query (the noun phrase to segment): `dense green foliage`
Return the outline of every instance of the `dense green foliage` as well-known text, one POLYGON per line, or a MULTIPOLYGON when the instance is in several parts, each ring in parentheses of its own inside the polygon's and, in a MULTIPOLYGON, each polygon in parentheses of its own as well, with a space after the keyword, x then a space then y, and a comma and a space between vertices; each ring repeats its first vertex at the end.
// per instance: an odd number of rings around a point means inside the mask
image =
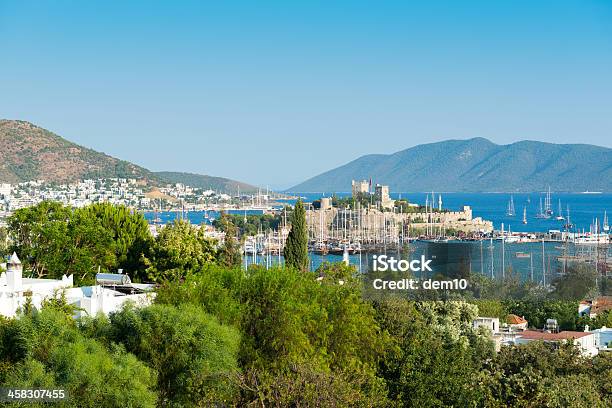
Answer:
POLYGON ((58 406, 73 407, 155 407, 157 398, 154 388, 155 373, 133 355, 125 351, 124 347, 114 344, 107 347, 103 343, 83 335, 77 328, 69 316, 52 308, 45 308, 41 311, 22 316, 18 319, 0 320, 0 384, 5 387, 28 388, 64 389, 69 398, 58 406))
POLYGON ((185 305, 178 307, 166 305, 157 305, 142 309, 136 309, 129 307, 118 313, 111 315, 110 320, 100 316, 96 320, 83 322, 83 330, 108 342, 117 343, 146 363, 157 375, 157 387, 159 402, 163 405, 190 406, 194 400, 201 404, 216 402, 225 402, 232 400, 237 390, 235 378, 238 374, 237 357, 239 342, 239 335, 236 329, 219 324, 215 318, 193 305, 185 305))
POLYGON ((184 282, 167 283, 159 292, 158 302, 176 304, 188 303, 203 306, 206 312, 218 315, 220 321, 240 329, 242 338, 239 355, 241 374, 236 380, 240 390, 239 407, 251 403, 278 406, 290 406, 301 402, 306 406, 342 406, 353 405, 368 406, 368 400, 386 401, 383 380, 376 375, 377 362, 383 355, 388 338, 379 328, 374 318, 374 310, 368 303, 362 300, 359 281, 351 278, 352 270, 344 267, 332 272, 321 282, 316 280, 316 274, 289 269, 277 269, 251 268, 246 275, 239 270, 230 270, 210 265, 202 273, 189 275, 184 282), (344 284, 339 284, 338 277, 344 278, 344 284))
POLYGON ((169 279, 177 279, 183 276, 186 271, 201 269, 206 264, 215 262, 216 258, 215 242, 204 235, 204 231, 183 220, 176 220, 171 224, 165 226, 158 234, 151 248, 149 258, 145 261, 147 265, 146 273, 149 280, 157 282, 169 279))
MULTIPOLYGON (((278 230, 283 223, 283 216, 290 217, 291 210, 285 209, 285 214, 250 214, 245 217, 238 214, 227 214, 227 217, 236 227, 240 236, 252 236, 262 232, 266 232, 270 230, 278 230)), ((216 228, 222 228, 221 220, 220 218, 213 221, 213 226, 216 228)))
MULTIPOLYGON (((102 205, 76 210, 45 202, 35 207, 17 211, 9 221, 9 230, 28 267, 45 277, 61 273, 96 270, 95 263, 107 257, 106 269, 126 265, 144 265, 147 278, 160 283, 154 305, 142 308, 129 305, 119 312, 73 321, 74 306, 67 304, 64 296, 46 300, 40 312, 28 301, 15 319, 0 318, 0 386, 59 388, 67 390, 69 399, 57 405, 71 407, 148 407, 267 406, 286 407, 507 407, 606 407, 612 405, 612 356, 604 353, 593 358, 582 357, 576 348, 535 343, 518 347, 505 347, 497 354, 486 328, 473 329, 472 322, 476 316, 506 317, 509 312, 526 317, 532 327, 542 327, 548 317, 557 319, 562 330, 581 330, 587 324, 592 327, 612 326, 612 312, 601 313, 596 319, 577 316, 578 300, 561 300, 563 296, 578 297, 592 290, 592 285, 572 285, 572 280, 584 281, 589 272, 573 268, 549 293, 530 283, 522 283, 509 270, 503 282, 473 276, 471 290, 453 299, 437 300, 437 294, 409 299, 400 296, 368 297, 357 270, 342 264, 324 264, 315 272, 308 272, 297 255, 286 267, 241 269, 236 254, 236 227, 225 214, 220 224, 231 239, 227 247, 204 237, 203 230, 180 220, 162 229, 154 240, 135 213, 102 205)), ((305 215, 300 202, 291 218, 295 248, 305 251, 300 231, 305 215)), ((80 280, 92 279, 90 274, 82 274, 80 280)))
POLYGON ((64 275, 74 274, 75 284, 79 285, 92 283, 98 270, 113 272, 121 268, 134 279, 144 281, 160 281, 177 277, 185 271, 198 269, 209 263, 221 263, 227 266, 239 265, 239 248, 234 240, 217 251, 217 242, 204 236, 204 230, 192 225, 185 221, 178 220, 162 229, 155 239, 151 235, 147 224, 142 214, 133 212, 122 206, 113 206, 109 204, 95 204, 82 208, 74 209, 55 202, 44 201, 37 205, 17 210, 8 220, 8 229, 11 242, 10 250, 18 253, 24 265, 25 276, 30 275, 57 279, 64 275))
POLYGON ((75 283, 79 284, 92 282, 98 269, 105 271, 111 270, 117 267, 116 247, 112 232, 101 224, 85 210, 77 209, 73 210, 58 203, 44 201, 38 205, 17 210, 8 220, 9 233, 12 240, 12 250, 19 253, 26 269, 31 270, 34 275, 40 277, 59 278, 63 275, 74 274, 75 283))
POLYGON ((114 244, 117 267, 123 269, 128 272, 136 272, 144 269, 144 259, 148 254, 152 239, 147 221, 142 214, 133 211, 123 206, 116 206, 109 203, 91 204, 82 210, 88 218, 92 218, 107 230, 111 232, 114 244))
POLYGON ((26 270, 30 270, 37 277, 59 278, 64 274, 74 274, 76 284, 92 282, 98 269, 102 271, 111 271, 121 268, 134 277, 144 268, 143 260, 149 249, 152 239, 145 219, 141 214, 132 212, 125 207, 106 204, 94 204, 85 208, 72 209, 55 202, 44 201, 37 205, 17 210, 8 220, 9 235, 12 241, 11 249, 19 254, 26 270))
POLYGON ((477 385, 481 390, 488 406, 495 407, 509 406, 524 407, 608 407, 612 402, 612 357, 608 354, 599 355, 594 358, 588 358, 581 356, 576 348, 571 345, 564 345, 557 349, 540 342, 536 342, 520 347, 504 347, 495 359, 486 362, 477 385))
POLYGON ((219 220, 219 229, 225 234, 222 245, 218 249, 217 255, 218 263, 223 266, 230 267, 236 267, 241 265, 241 250, 237 235, 238 234, 236 226, 233 223, 230 217, 223 211, 219 220))
MULTIPOLYGON (((394 297, 373 301, 364 299, 362 286, 353 269, 340 264, 325 264, 315 273, 293 269, 252 267, 247 271, 209 264, 179 273, 182 279, 166 279, 158 291, 155 306, 139 309, 129 307, 108 317, 82 318, 76 326, 61 301, 48 303, 42 312, 30 311, 18 319, 0 321, 0 373, 2 385, 39 386, 52 385, 68 389, 73 397, 66 406, 94 406, 85 396, 90 394, 99 406, 208 406, 217 402, 232 406, 338 406, 386 407, 413 406, 556 407, 609 406, 611 394, 612 356, 603 354, 594 358, 583 357, 571 346, 557 348, 540 344, 502 349, 496 354, 486 329, 473 330, 471 323, 476 315, 502 315, 526 305, 489 301, 417 301, 394 297)), ((549 305, 548 313, 555 313, 555 308, 549 305)))
POLYGON ((291 216, 291 229, 287 237, 284 252, 285 262, 288 267, 297 269, 302 271, 306 271, 309 269, 308 246, 308 232, 306 222, 305 210, 302 201, 298 200, 295 205, 294 210, 291 216))
POLYGON ((474 405, 483 398, 473 385, 477 380, 478 372, 484 361, 493 357, 492 344, 483 333, 474 331, 471 327, 471 321, 477 314, 477 308, 463 302, 412 302, 398 298, 392 298, 376 303, 377 317, 383 328, 389 332, 393 341, 393 347, 389 347, 386 358, 381 361, 380 372, 386 380, 391 399, 398 402, 400 406, 465 406, 474 405))

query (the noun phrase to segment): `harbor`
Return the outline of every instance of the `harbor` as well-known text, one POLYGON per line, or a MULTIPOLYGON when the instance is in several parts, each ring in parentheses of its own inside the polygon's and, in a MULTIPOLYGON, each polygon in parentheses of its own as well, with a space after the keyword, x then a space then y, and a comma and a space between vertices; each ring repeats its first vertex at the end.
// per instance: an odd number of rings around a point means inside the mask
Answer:
MULTIPOLYGON (((542 193, 490 194, 432 193, 390 193, 387 186, 377 185, 373 192, 370 183, 353 181, 353 192, 334 195, 301 195, 305 201, 311 269, 315 269, 325 262, 346 262, 367 273, 372 255, 391 254, 407 259, 439 251, 460 251, 464 260, 461 268, 493 278, 503 278, 513 275, 545 285, 573 264, 593 265, 601 275, 612 275, 612 256, 610 252, 610 230, 606 209, 612 197, 605 194, 554 194, 548 189, 542 193), (553 196, 557 205, 553 208, 553 196)), ((213 225, 223 211, 247 221, 249 216, 266 214, 277 219, 277 227, 241 237, 244 267, 255 264, 267 267, 283 263, 283 250, 289 230, 286 204, 294 204, 296 197, 289 198, 283 203, 267 201, 259 197, 249 200, 259 205, 227 206, 222 209, 211 206, 202 210, 147 211, 144 216, 155 226, 159 227, 176 219, 183 219, 206 228, 216 237, 213 225)))

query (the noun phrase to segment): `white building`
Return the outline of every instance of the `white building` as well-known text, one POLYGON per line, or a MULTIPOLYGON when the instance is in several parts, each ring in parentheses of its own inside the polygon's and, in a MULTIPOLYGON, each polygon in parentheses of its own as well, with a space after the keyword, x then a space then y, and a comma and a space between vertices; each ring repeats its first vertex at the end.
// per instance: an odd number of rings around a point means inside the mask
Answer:
POLYGON ((500 329, 500 323, 499 318, 487 317, 477 317, 473 322, 473 329, 477 329, 480 327, 485 327, 493 334, 498 333, 500 329))
POLYGON ((23 278, 22 273, 22 264, 17 256, 14 252, 6 266, 6 272, 0 275, 0 314, 7 317, 11 317, 15 316, 18 310, 23 307, 30 297, 33 306, 39 309, 44 299, 50 297, 59 290, 73 286, 73 279, 72 275, 68 277, 64 275, 61 280, 23 278))
POLYGON ((22 264, 14 252, 6 266, 6 272, 0 275, 0 316, 13 317, 29 300, 34 308, 40 309, 44 300, 60 296, 63 291, 68 303, 74 305, 78 308, 75 317, 88 315, 93 316, 100 312, 106 314, 119 310, 128 302, 132 302, 138 306, 145 306, 150 304, 155 295, 152 291, 153 286, 144 284, 132 284, 127 275, 109 274, 100 274, 98 275, 117 276, 121 277, 121 281, 114 285, 101 282, 96 286, 73 287, 73 276, 64 276, 58 280, 51 279, 23 278, 22 264))
POLYGON ((496 351, 500 351, 502 346, 521 345, 534 341, 542 341, 548 343, 565 343, 570 342, 579 348, 583 355, 592 356, 596 355, 605 345, 605 340, 612 341, 612 330, 607 331, 600 329, 603 333, 588 332, 588 327, 586 332, 569 331, 555 332, 548 330, 531 330, 527 329, 528 321, 519 316, 513 315, 509 315, 507 319, 507 324, 500 327, 500 323, 498 318, 486 317, 477 317, 472 323, 474 329, 481 327, 486 327, 490 330, 495 346, 496 351))
POLYGON ((513 345, 517 343, 517 339, 523 331, 509 324, 500 325, 500 321, 499 318, 489 317, 477 317, 472 323, 473 328, 477 329, 480 327, 485 327, 490 331, 492 339, 495 345, 495 350, 499 352, 502 346, 513 345))
POLYGON ((593 332, 562 331, 558 333, 554 333, 546 331, 532 330, 526 330, 521 332, 515 344, 525 344, 534 341, 542 341, 548 343, 566 343, 570 342, 579 348, 582 354, 588 356, 593 356, 597 354, 599 350, 596 346, 595 336, 593 332))
MULTIPOLYGON (((107 315, 113 312, 120 310, 126 303, 130 302, 139 307, 149 306, 154 298, 155 293, 149 291, 148 288, 140 288, 144 289, 138 293, 131 293, 127 294, 119 290, 99 285, 71 288, 65 290, 67 302, 74 305, 78 308, 75 314, 75 318, 86 316, 94 316, 99 313, 107 315)), ((131 285, 137 289, 139 285, 131 285)))
POLYGON ((603 351, 612 352, 612 328, 604 327, 592 331, 595 337, 595 345, 600 352, 603 351))

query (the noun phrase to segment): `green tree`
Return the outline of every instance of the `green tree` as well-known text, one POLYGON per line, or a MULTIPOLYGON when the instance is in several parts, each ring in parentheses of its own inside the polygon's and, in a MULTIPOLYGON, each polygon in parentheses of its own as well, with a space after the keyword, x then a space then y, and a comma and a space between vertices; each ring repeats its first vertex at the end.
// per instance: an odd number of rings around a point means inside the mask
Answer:
POLYGON ((105 271, 114 270, 116 266, 115 245, 111 232, 91 217, 76 210, 72 215, 67 225, 68 246, 64 249, 66 256, 65 263, 56 266, 56 272, 60 272, 67 275, 74 274, 76 284, 92 284, 95 280, 95 275, 98 269, 105 271))
POLYGON ((540 328, 544 328, 547 319, 556 319, 561 330, 576 330, 579 318, 577 313, 578 307, 578 301, 538 299, 535 300, 529 299, 517 301, 509 301, 505 302, 509 312, 516 315, 525 317, 531 327, 540 328))
POLYGON ((240 246, 237 240, 237 229, 229 216, 224 212, 222 212, 219 222, 221 231, 224 232, 225 236, 222 244, 219 248, 217 253, 218 263, 223 266, 231 268, 241 266, 241 255, 240 246))
POLYGON ((145 260, 147 267, 146 272, 149 280, 159 282, 167 280, 184 278, 189 271, 199 271, 207 264, 216 262, 217 253, 214 240, 205 237, 203 229, 198 229, 187 221, 176 220, 171 224, 167 225, 160 231, 152 245, 149 257, 145 260))
POLYGON ((376 324, 372 307, 362 299, 359 283, 355 281, 316 280, 316 275, 312 273, 303 273, 294 269, 265 268, 251 268, 247 279, 242 283, 240 291, 241 302, 245 305, 241 325, 243 336, 240 358, 244 373, 243 380, 244 405, 251 403, 276 406, 376 406, 386 401, 383 380, 376 376, 376 366, 384 351, 387 337, 376 324))
MULTIPOLYGON (((227 214, 232 223, 238 228, 240 236, 249 235, 254 235, 261 231, 277 230, 285 218, 290 216, 292 210, 285 206, 283 213, 277 214, 250 214, 245 216, 237 214, 227 214)), ((221 218, 218 218, 213 221, 213 227, 222 229, 221 218)))
POLYGON ((146 276, 142 276, 145 268, 144 259, 148 254, 153 238, 150 232, 148 224, 146 220, 142 214, 129 209, 124 206, 118 206, 107 203, 96 203, 79 210, 95 220, 102 226, 111 233, 115 245, 114 245, 117 267, 125 270, 130 276, 143 279, 146 276))
POLYGON ((567 299, 579 301, 591 295, 596 295, 595 291, 598 273, 594 267, 586 265, 572 265, 567 268, 566 274, 553 280, 552 285, 554 286, 554 290, 551 294, 552 297, 559 299, 567 299))
POLYGON ((16 210, 7 220, 10 241, 12 242, 9 252, 16 251, 19 255, 25 269, 31 271, 35 276, 42 277, 48 275, 64 263, 65 255, 65 250, 68 246, 69 240, 67 232, 67 224, 71 215, 71 210, 59 203, 48 201, 43 201, 37 205, 16 210))
POLYGON ((478 406, 478 402, 482 399, 482 394, 473 386, 479 374, 483 362, 494 357, 493 345, 484 333, 475 332, 467 323, 473 316, 473 308, 461 302, 414 302, 398 297, 380 299, 375 304, 377 320, 383 329, 389 333, 392 341, 379 365, 379 375, 385 379, 389 392, 389 398, 400 406, 478 406))
POLYGON ((230 269, 213 264, 208 264, 198 271, 189 274, 182 280, 164 281, 157 291, 155 302, 161 304, 169 304, 177 306, 184 304, 190 304, 202 307, 204 311, 217 317, 221 323, 238 326, 243 313, 243 306, 240 302, 239 290, 244 283, 245 277, 241 269, 230 269))
POLYGON ((9 255, 9 236, 8 231, 6 227, 0 227, 0 257, 4 257, 8 255, 9 255))
POLYGON ((607 406, 602 402, 608 397, 604 394, 606 378, 600 375, 609 367, 594 367, 592 360, 581 355, 577 347, 570 343, 553 346, 539 341, 520 346, 504 346, 495 359, 487 360, 478 381, 474 383, 483 390, 487 406, 514 406, 529 407, 533 406, 556 407, 580 407, 584 406, 601 407, 607 406))
POLYGON ((8 220, 9 229, 13 244, 11 249, 19 254, 26 270, 39 277, 59 278, 64 275, 74 274, 75 284, 85 284, 92 283, 98 268, 105 271, 114 269, 116 265, 115 250, 115 244, 112 234, 93 218, 81 211, 75 211, 58 203, 44 201, 35 206, 17 210, 8 220))
POLYGON ((58 405, 65 407, 155 407, 157 398, 154 390, 155 382, 155 373, 120 346, 111 345, 107 348, 97 341, 83 336, 72 321, 61 312, 53 309, 45 308, 40 312, 24 315, 18 319, 4 320, 0 321, 0 383, 2 387, 64 389, 69 397, 58 405))
POLYGON ((298 199, 291 217, 291 228, 286 241, 284 252, 285 261, 287 266, 298 270, 305 271, 309 270, 308 245, 308 236, 305 213, 302 201, 298 199))
POLYGON ((237 358, 240 336, 236 329, 222 325, 212 316, 205 313, 197 306, 185 305, 177 308, 169 305, 155 305, 147 308, 137 309, 128 307, 110 316, 110 340, 124 345, 126 349, 145 362, 159 374, 157 384, 161 406, 192 406, 196 405, 209 406, 213 403, 226 403, 234 399, 237 388, 235 379, 239 376, 237 358))

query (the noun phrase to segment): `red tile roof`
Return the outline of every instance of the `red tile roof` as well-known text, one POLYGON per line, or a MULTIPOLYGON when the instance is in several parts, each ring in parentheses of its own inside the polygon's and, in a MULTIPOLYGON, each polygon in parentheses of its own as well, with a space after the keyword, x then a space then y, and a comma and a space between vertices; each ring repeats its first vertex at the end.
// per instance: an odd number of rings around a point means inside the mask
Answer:
POLYGON ((509 314, 507 318, 507 323, 510 324, 522 324, 527 323, 527 320, 519 316, 513 314, 509 314))

